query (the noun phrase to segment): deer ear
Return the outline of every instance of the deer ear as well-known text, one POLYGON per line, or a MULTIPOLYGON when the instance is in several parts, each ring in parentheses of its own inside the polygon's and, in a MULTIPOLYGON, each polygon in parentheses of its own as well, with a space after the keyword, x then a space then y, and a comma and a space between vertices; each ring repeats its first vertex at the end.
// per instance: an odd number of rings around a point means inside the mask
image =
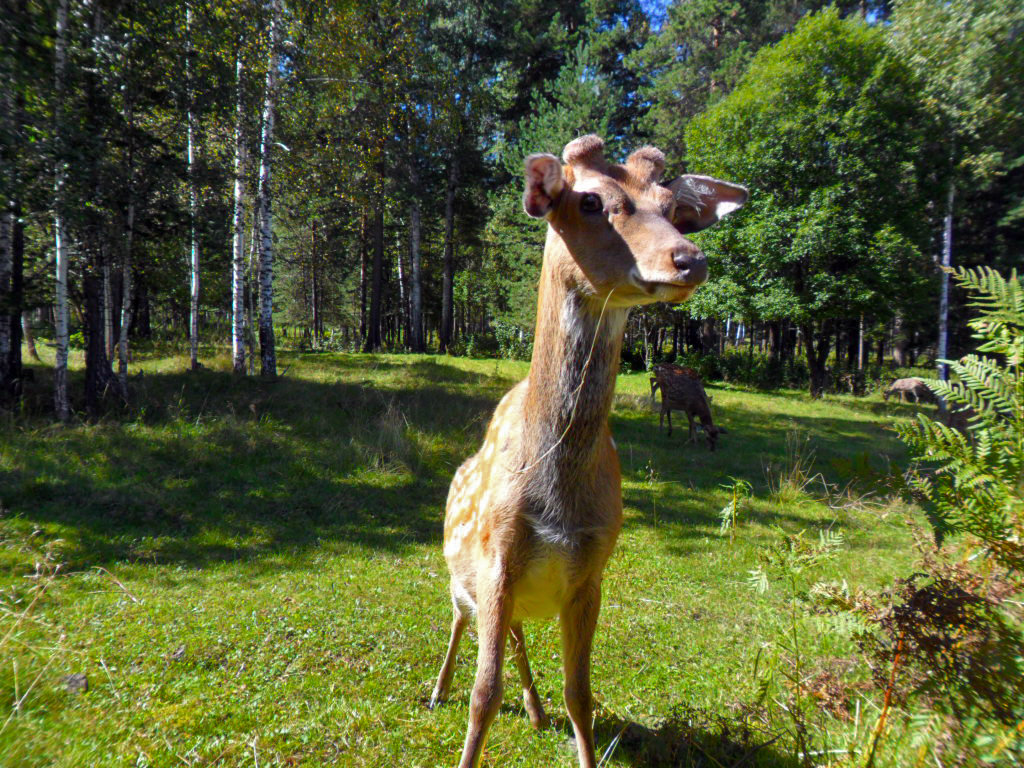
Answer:
POLYGON ((525 160, 525 188, 523 198, 523 206, 526 213, 533 218, 543 218, 554 209, 555 205, 565 186, 561 163, 553 154, 532 154, 525 160))
POLYGON ((710 226, 726 215, 740 208, 746 203, 749 194, 746 187, 705 176, 693 175, 683 175, 672 181, 667 187, 672 191, 676 201, 676 208, 672 223, 683 234, 700 231, 710 226))

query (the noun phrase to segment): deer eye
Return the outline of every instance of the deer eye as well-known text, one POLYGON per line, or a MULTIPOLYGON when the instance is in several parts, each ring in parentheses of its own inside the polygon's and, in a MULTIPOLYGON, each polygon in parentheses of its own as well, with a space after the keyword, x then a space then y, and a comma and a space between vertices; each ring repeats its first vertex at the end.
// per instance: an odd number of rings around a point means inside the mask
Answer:
POLYGON ((585 213, 597 213, 603 211, 603 204, 599 195, 592 193, 586 193, 582 195, 580 203, 580 209, 585 213))

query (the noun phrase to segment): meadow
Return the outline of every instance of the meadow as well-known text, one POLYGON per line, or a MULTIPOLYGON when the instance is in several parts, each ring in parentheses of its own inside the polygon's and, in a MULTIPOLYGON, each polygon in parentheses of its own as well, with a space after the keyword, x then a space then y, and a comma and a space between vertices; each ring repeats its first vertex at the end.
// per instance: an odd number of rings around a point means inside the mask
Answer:
MULTIPOLYGON (((456 764, 464 733, 475 655, 473 635, 462 646, 450 703, 432 711, 426 705, 446 646, 450 609, 441 540, 444 501, 453 470, 476 449, 496 400, 528 370, 524 362, 439 357, 282 352, 276 383, 232 376, 224 350, 204 349, 205 369, 189 373, 177 349, 156 347, 135 361, 130 405, 112 403, 97 421, 58 427, 40 415, 49 396, 45 365, 39 366, 22 412, 5 416, 0 429, 0 761, 3 768, 38 766, 432 766, 456 764)), ((685 443, 685 417, 678 415, 672 437, 659 430, 646 374, 621 374, 611 421, 622 464, 626 526, 606 573, 593 665, 599 755, 611 766, 795 766, 803 762, 789 725, 764 717, 765 704, 788 702, 785 684, 765 683, 765 669, 795 663, 807 685, 797 690, 821 756, 860 743, 878 715, 849 638, 813 616, 794 618, 796 594, 817 580, 878 589, 909 570, 913 557, 909 509, 890 490, 908 458, 891 425, 916 407, 869 398, 830 397, 815 402, 798 392, 709 387, 717 422, 728 428, 716 452, 685 443), (834 548, 796 580, 752 579, 767 551, 801 534, 814 544, 825 531, 834 548), (746 484, 732 530, 723 530, 720 512, 746 484)), ((531 663, 553 726, 539 734, 529 729, 513 665, 507 664, 505 704, 491 732, 484 766, 575 766, 563 704, 557 623, 526 624, 531 663)))

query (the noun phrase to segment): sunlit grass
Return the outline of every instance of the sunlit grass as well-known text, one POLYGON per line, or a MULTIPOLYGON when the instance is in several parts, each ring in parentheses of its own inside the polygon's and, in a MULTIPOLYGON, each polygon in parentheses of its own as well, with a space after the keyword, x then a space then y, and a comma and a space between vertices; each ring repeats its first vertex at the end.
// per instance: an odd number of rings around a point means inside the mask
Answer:
MULTIPOLYGON (((0 702, 1 766, 254 765, 434 766, 455 763, 464 732, 474 652, 472 637, 465 643, 450 703, 434 712, 424 707, 445 647, 450 612, 440 540, 444 498, 453 469, 476 448, 495 402, 527 369, 526 363, 411 356, 282 353, 278 383, 231 377, 226 353, 204 349, 205 370, 185 374, 186 355, 137 357, 129 406, 113 404, 99 421, 55 428, 42 415, 48 397, 46 367, 39 367, 26 409, 0 425, 0 702), (86 673, 89 691, 70 694, 61 678, 86 673)), ((747 583, 761 547, 785 531, 841 529, 846 546, 820 576, 876 587, 902 571, 909 560, 903 508, 826 500, 849 484, 863 492, 906 458, 888 426, 905 407, 841 397, 813 403, 801 395, 712 388, 716 421, 728 427, 715 454, 659 432, 645 374, 620 376, 612 424, 622 463, 626 527, 607 572, 593 671, 602 752, 625 721, 655 727, 682 706, 728 717, 755 693, 754 664, 776 628, 784 594, 755 595, 747 583), (819 479, 784 497, 778 490, 789 434, 808 444, 806 474, 819 479), (733 543, 718 533, 731 477, 748 481, 754 491, 738 520, 733 543)), ((506 703, 489 742, 485 765, 573 765, 560 693, 559 636, 554 622, 527 625, 531 661, 555 727, 533 734, 520 705, 514 670, 507 672, 506 703)), ((823 633, 806 639, 808 655, 822 663, 850 653, 849 641, 823 633)), ((652 765, 625 736, 609 765, 652 765)), ((784 765, 789 745, 782 741, 760 751, 748 764, 784 765)))

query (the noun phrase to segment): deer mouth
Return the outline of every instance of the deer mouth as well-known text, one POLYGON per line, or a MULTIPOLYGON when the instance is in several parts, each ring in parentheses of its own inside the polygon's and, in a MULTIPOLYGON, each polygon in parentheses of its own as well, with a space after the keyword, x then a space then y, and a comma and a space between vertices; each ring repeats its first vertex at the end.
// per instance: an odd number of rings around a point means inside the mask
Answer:
POLYGON ((665 275, 659 274, 646 276, 642 275, 638 269, 634 269, 631 276, 633 284, 652 302, 662 301, 672 303, 679 303, 687 300, 706 279, 706 267, 701 274, 694 274, 694 270, 687 270, 675 274, 665 275))

